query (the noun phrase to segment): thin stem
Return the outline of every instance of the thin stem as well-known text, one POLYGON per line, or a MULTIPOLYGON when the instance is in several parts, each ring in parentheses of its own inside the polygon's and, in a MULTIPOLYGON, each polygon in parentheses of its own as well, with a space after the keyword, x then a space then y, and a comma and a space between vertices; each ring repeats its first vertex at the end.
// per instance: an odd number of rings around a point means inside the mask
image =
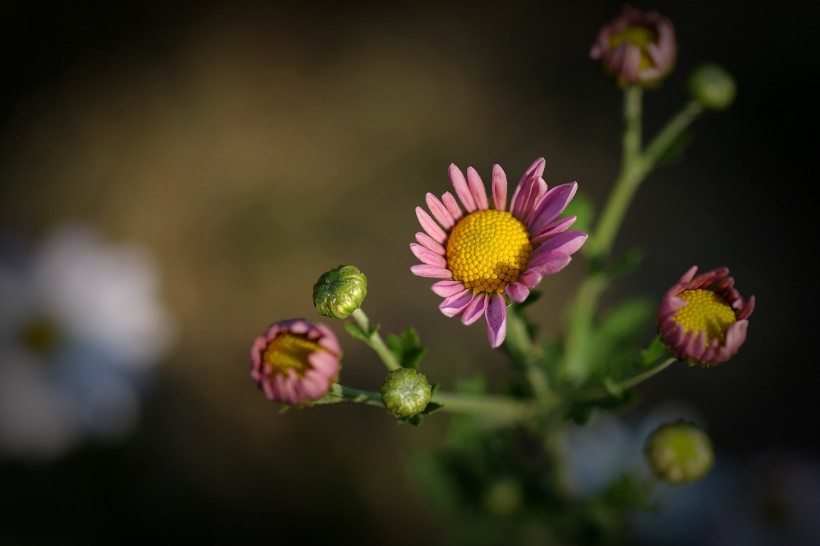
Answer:
POLYGON ((368 338, 368 345, 377 353, 388 369, 392 371, 401 367, 399 362, 394 354, 387 346, 381 337, 377 329, 372 328, 371 324, 366 314, 359 308, 352 313, 351 315, 362 331, 368 338))
POLYGON ((686 104, 682 110, 673 118, 665 126, 648 145, 644 154, 648 167, 651 168, 666 152, 683 131, 704 111, 704 106, 698 101, 692 100, 686 104))
MULTIPOLYGON (((624 391, 634 387, 639 384, 656 375, 678 360, 675 358, 668 358, 657 365, 648 369, 641 373, 613 385, 617 391, 624 391)), ((606 388, 593 388, 591 389, 582 389, 573 392, 570 396, 574 401, 595 400, 611 396, 611 390, 606 388)))
POLYGON ((498 421, 506 421, 510 422, 525 421, 537 415, 539 408, 536 404, 505 396, 491 395, 473 395, 458 393, 439 392, 434 393, 432 402, 443 405, 438 411, 447 411, 455 413, 463 413, 486 416, 498 421))
POLYGON ((505 348, 509 353, 513 361, 520 365, 524 368, 528 381, 536 398, 544 402, 554 402, 554 396, 551 390, 546 372, 540 364, 542 356, 540 346, 533 342, 523 314, 523 309, 515 304, 508 309, 507 316, 507 333, 505 341, 505 348))
MULTIPOLYGON (((431 401, 442 406, 436 411, 477 415, 489 418, 494 421, 501 422, 524 422, 538 414, 544 408, 532 402, 523 401, 510 397, 495 395, 487 395, 439 392, 435 393, 431 401)), ((313 404, 315 405, 330 404, 348 402, 364 404, 384 408, 380 392, 359 390, 335 383, 324 397, 313 404)))

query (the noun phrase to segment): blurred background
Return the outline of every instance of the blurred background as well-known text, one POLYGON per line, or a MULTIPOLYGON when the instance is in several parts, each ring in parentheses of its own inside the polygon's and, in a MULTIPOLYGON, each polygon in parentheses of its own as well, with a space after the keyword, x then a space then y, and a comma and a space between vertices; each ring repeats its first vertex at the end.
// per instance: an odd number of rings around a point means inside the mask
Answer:
MULTIPOLYGON (((575 180, 597 208, 603 203, 618 168, 621 94, 587 54, 599 27, 619 13, 622 2, 586 2, 281 4, 256 2, 106 2, 82 0, 65 4, 4 1, 0 13, 3 84, 0 88, 0 246, 4 268, 0 394, 0 534, 0 544, 106 544, 160 540, 313 543, 331 531, 337 541, 432 545, 447 522, 425 499, 406 470, 404 456, 441 441, 447 417, 411 429, 374 408, 345 405, 279 413, 249 379, 248 345, 272 321, 297 317, 319 319, 311 303, 311 287, 321 273, 344 262, 357 265, 369 278, 366 313, 388 333, 415 325, 429 351, 422 370, 446 388, 470 369, 498 375, 506 362, 488 347, 483 326, 466 327, 441 315, 428 281, 411 276, 409 244, 419 227, 413 211, 427 193, 448 191, 447 165, 474 166, 488 182, 492 163, 500 163, 514 182, 537 156, 547 158, 545 178, 550 186, 575 180), (67 373, 75 361, 103 363, 110 390, 88 386, 102 376, 93 369, 67 373), (72 406, 86 389, 107 393, 91 407, 72 406), (41 311, 56 302, 66 322, 42 323, 41 311), (45 356, 28 368, 14 342, 45 356), (89 418, 102 407, 107 420, 89 418)), ((686 101, 685 77, 699 62, 719 61, 737 78, 736 104, 723 113, 708 112, 694 125, 694 139, 681 159, 654 172, 639 192, 616 244, 616 252, 642 248, 642 265, 608 294, 605 305, 639 293, 656 299, 690 267, 729 267, 742 294, 758 297, 747 342, 730 363, 708 370, 676 366, 639 387, 644 409, 680 401, 706 421, 721 459, 750 469, 751 505, 743 529, 756 522, 791 529, 789 502, 817 497, 818 453, 816 389, 820 376, 810 351, 807 257, 816 244, 799 229, 808 186, 816 181, 806 131, 815 94, 806 78, 816 62, 809 40, 814 24, 796 2, 758 10, 743 3, 655 1, 632 4, 672 18, 679 42, 678 67, 662 86, 645 94, 646 135, 651 135, 686 101)), ((561 326, 561 310, 584 270, 580 258, 561 274, 544 282, 531 314, 549 332, 561 326)), ((344 343, 343 383, 377 391, 385 372, 375 355, 351 340, 338 321, 329 323, 344 343)))

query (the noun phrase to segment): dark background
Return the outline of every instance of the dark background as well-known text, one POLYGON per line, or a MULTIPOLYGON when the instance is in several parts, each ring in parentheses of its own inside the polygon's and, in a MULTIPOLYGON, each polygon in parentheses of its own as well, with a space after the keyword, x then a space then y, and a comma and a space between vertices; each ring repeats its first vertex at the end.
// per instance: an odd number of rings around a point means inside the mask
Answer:
MULTIPOLYGON (((587 56, 598 27, 619 13, 621 2, 523 2, 483 4, 317 4, 107 2, 4 2, 0 11, 0 143, 0 228, 44 233, 65 220, 88 219, 114 238, 147 243, 160 259, 167 298, 182 327, 181 340, 159 369, 138 433, 120 446, 88 446, 48 464, 0 461, 0 544, 106 544, 149 540, 223 542, 317 541, 330 528, 337 540, 405 544, 429 542, 444 523, 422 498, 404 469, 402 454, 439 441, 443 426, 402 427, 372 407, 340 406, 278 414, 248 379, 247 346, 269 322, 295 316, 315 317, 309 290, 320 273, 340 263, 355 263, 369 276, 370 294, 364 308, 388 332, 416 325, 430 351, 425 370, 445 383, 474 365, 491 374, 504 362, 487 348, 482 326, 467 328, 438 314, 428 282, 411 276, 408 245, 418 228, 413 209, 427 192, 447 191, 446 165, 473 166, 488 177, 492 163, 501 163, 513 181, 535 157, 546 156, 549 185, 575 180, 596 205, 602 204, 619 165, 620 92, 587 56)), ((694 125, 694 140, 682 159, 653 173, 640 190, 615 246, 618 253, 637 245, 645 251, 641 267, 607 296, 607 303, 639 293, 658 298, 689 266, 729 266, 742 294, 758 297, 747 342, 731 362, 708 371, 678 365, 639 387, 647 407, 668 399, 685 400, 705 416, 719 452, 736 458, 781 451, 818 457, 815 340, 812 317, 815 242, 808 209, 814 184, 816 86, 808 78, 816 69, 815 21, 798 2, 760 8, 746 3, 660 1, 633 5, 657 10, 674 21, 680 46, 678 67, 661 88, 645 94, 646 135, 651 135, 686 100, 685 77, 701 61, 719 61, 736 77, 739 94, 727 112, 708 112, 694 125)), ((384 373, 373 355, 356 345, 333 323, 345 346, 344 383, 376 390, 384 373)), ((534 306, 534 316, 548 328, 559 326, 560 309, 582 268, 543 282, 545 297, 534 306)))

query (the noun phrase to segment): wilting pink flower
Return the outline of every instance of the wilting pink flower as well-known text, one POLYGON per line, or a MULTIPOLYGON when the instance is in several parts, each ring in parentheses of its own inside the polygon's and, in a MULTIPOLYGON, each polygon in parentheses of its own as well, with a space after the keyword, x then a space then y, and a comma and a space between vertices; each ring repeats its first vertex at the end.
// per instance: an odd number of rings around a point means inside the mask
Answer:
POLYGON ((268 399, 292 405, 306 404, 319 399, 329 391, 331 385, 337 380, 340 367, 341 349, 335 334, 323 324, 314 324, 304 319, 292 319, 272 324, 263 335, 256 337, 251 348, 251 377, 258 385, 268 399))
POLYGON ((667 291, 661 304, 658 315, 658 326, 661 339, 680 359, 704 366, 712 366, 725 361, 735 354, 746 339, 749 317, 753 311, 755 303, 754 295, 746 302, 734 287, 734 279, 730 277, 728 268, 718 268, 696 276, 697 266, 693 266, 681 278, 679 282, 667 291))
POLYGON ((416 243, 410 243, 411 251, 422 263, 410 267, 416 276, 440 279, 431 286, 434 293, 444 298, 439 308, 446 317, 460 316, 463 324, 468 325, 485 316, 490 344, 495 348, 502 344, 506 335, 506 306, 509 300, 522 303, 543 277, 561 271, 571 260, 571 256, 586 242, 587 234, 579 231, 566 231, 576 221, 575 216, 558 219, 577 191, 577 182, 568 183, 549 189, 542 177, 546 161, 539 157, 526 171, 513 192, 510 207, 507 211, 507 176, 499 165, 494 165, 492 172, 492 209, 483 182, 475 169, 468 167, 466 178, 460 169, 453 164, 449 165, 449 176, 458 199, 447 191, 439 198, 431 193, 425 195, 430 214, 420 207, 416 207, 416 215, 424 231, 416 233, 416 243))
POLYGON ((619 16, 601 28, 591 49, 590 56, 593 60, 600 60, 605 72, 616 78, 620 84, 654 85, 674 68, 677 52, 674 27, 671 21, 654 11, 643 12, 626 4, 619 16))

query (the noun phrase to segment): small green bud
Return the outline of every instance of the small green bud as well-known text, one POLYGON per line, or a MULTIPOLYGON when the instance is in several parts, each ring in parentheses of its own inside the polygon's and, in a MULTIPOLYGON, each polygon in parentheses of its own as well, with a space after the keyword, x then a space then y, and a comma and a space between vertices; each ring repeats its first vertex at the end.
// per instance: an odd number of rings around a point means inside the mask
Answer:
POLYGON ((647 439, 645 450, 645 454, 653 472, 658 478, 673 484, 681 484, 699 480, 710 470, 714 462, 714 457, 712 444, 707 434, 695 424, 683 420, 662 425, 652 432, 647 439))
POLYGON ((341 265, 323 274, 313 286, 313 301, 318 312, 323 316, 344 319, 360 308, 367 294, 367 280, 365 276, 357 267, 350 265, 341 265))
POLYGON ((403 419, 411 418, 425 409, 432 397, 432 387, 425 375, 412 368, 399 368, 389 372, 380 390, 382 400, 389 411, 398 418, 403 419))
POLYGON ((726 109, 734 100, 736 93, 736 86, 732 77, 725 69, 715 64, 705 64, 698 67, 690 74, 688 82, 691 95, 707 108, 718 110, 726 109))

